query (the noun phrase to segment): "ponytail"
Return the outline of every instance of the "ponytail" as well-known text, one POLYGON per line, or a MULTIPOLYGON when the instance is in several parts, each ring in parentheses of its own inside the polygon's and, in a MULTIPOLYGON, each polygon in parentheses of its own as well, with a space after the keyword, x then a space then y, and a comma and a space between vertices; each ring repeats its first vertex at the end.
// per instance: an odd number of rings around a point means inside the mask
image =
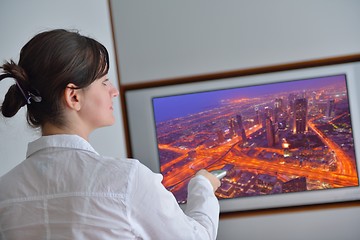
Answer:
POLYGON ((12 61, 11 62, 7 62, 1 67, 4 73, 0 75, 0 81, 6 78, 14 78, 15 82, 8 90, 6 94, 3 102, 1 108, 2 115, 9 118, 14 116, 19 110, 19 109, 27 104, 29 105, 33 102, 41 102, 41 98, 35 90, 31 88, 27 80, 27 76, 24 70, 19 66, 12 61))

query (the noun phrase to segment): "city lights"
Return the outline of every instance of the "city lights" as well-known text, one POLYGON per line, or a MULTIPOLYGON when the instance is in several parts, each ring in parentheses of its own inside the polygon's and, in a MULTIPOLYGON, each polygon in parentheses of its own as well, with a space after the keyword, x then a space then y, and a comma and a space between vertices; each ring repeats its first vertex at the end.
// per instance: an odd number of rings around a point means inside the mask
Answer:
POLYGON ((219 199, 246 197, 286 193, 358 186, 358 180, 349 104, 345 76, 339 75, 323 78, 318 78, 234 89, 178 96, 178 102, 183 104, 182 109, 173 107, 173 112, 189 110, 189 114, 161 119, 162 112, 170 113, 165 107, 166 97, 154 102, 157 137, 161 171, 164 177, 163 184, 173 192, 179 203, 185 202, 187 195, 187 184, 197 171, 203 168, 209 170, 224 169, 228 172, 216 194, 219 199), (196 109, 197 100, 203 104, 196 109))

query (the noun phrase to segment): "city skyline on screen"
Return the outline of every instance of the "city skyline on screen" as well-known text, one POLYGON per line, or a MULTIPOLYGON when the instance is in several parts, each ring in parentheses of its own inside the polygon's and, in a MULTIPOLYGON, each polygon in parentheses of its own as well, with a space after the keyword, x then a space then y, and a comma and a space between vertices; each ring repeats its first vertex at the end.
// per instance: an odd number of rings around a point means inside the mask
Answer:
POLYGON ((224 199, 317 190, 340 188, 358 186, 358 175, 356 163, 350 111, 345 74, 251 86, 154 98, 153 103, 160 166, 160 170, 164 177, 163 183, 167 189, 173 192, 179 203, 186 202, 187 193, 186 189, 188 181, 199 170, 203 168, 210 170, 224 169, 228 172, 216 194, 219 199, 224 199))

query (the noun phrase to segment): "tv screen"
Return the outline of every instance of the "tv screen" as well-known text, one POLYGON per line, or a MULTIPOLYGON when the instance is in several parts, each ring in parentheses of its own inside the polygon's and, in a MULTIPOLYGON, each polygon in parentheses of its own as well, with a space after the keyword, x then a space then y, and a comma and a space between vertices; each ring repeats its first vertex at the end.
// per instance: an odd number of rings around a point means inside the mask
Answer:
POLYGON ((345 74, 292 81, 251 86, 152 98, 153 104, 160 170, 164 177, 163 184, 168 190, 172 191, 179 203, 185 203, 187 196, 187 183, 199 169, 216 170, 222 169, 227 171, 227 176, 221 180, 223 185, 215 192, 218 199, 226 199, 308 191, 314 191, 359 186, 347 85, 345 74))
POLYGON ((355 80, 360 80, 360 63, 349 63, 330 66, 293 70, 247 76, 214 79, 205 81, 132 90, 126 93, 130 138, 133 157, 138 159, 154 171, 163 174, 163 185, 173 193, 179 204, 186 204, 188 182, 199 169, 206 169, 210 171, 222 169, 227 171, 227 175, 221 180, 221 186, 215 193, 219 200, 222 212, 294 206, 356 200, 360 199, 358 143, 359 139, 359 100, 356 95, 360 89, 355 80))

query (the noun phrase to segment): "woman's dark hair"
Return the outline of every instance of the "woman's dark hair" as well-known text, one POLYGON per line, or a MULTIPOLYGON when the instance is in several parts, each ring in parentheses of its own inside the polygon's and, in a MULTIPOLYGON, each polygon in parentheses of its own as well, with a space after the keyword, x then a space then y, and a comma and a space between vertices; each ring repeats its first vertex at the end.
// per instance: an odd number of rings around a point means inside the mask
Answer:
POLYGON ((64 91, 69 83, 73 83, 79 89, 85 88, 90 85, 93 81, 103 76, 108 73, 109 65, 109 60, 108 53, 105 47, 94 39, 81 35, 75 31, 70 31, 62 29, 57 29, 40 33, 32 38, 21 50, 18 64, 12 61, 6 62, 1 66, 3 73, 0 77, 0 80, 9 77, 14 79, 16 83, 10 87, 4 98, 1 108, 2 114, 6 117, 11 117, 15 115, 22 106, 27 105, 27 120, 31 127, 38 127, 47 122, 60 126, 65 124, 63 116, 63 105, 62 101, 64 91), (30 97, 27 99, 28 94, 39 98, 30 97))

